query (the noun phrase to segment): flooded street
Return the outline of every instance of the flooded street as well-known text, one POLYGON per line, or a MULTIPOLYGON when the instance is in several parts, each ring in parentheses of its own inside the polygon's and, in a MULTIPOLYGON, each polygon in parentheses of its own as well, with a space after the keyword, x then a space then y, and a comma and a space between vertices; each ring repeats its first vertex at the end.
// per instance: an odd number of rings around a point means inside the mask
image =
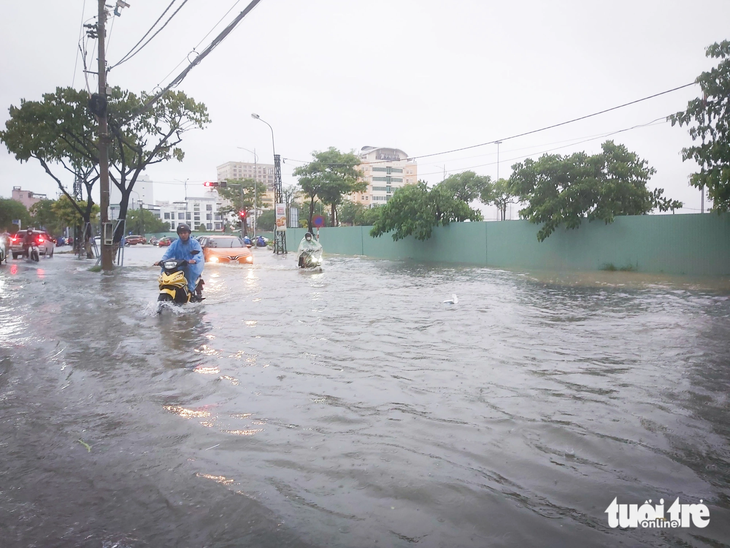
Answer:
POLYGON ((156 315, 158 248, 137 246, 127 249, 124 270, 109 275, 87 272, 92 263, 61 254, 37 264, 13 260, 0 268, 0 542, 3 547, 128 547, 329 546, 333 547, 634 546, 719 546, 730 543, 730 289, 621 272, 559 278, 508 271, 329 256, 322 273, 298 272, 294 253, 285 258, 255 249, 253 266, 205 266, 206 301, 156 315), (619 503, 705 503, 711 515, 708 527, 611 529, 605 511, 617 496, 619 503), (458 304, 443 303, 456 294, 458 304))

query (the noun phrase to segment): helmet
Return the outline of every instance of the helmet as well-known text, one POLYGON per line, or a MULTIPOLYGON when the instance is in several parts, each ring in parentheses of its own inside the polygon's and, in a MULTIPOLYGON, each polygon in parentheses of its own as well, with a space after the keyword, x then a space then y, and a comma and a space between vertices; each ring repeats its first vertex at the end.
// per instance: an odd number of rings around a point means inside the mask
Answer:
POLYGON ((177 234, 179 235, 184 232, 191 233, 191 229, 190 229, 189 225, 185 224, 186 223, 182 223, 177 226, 177 234))
POLYGON ((311 239, 313 236, 310 232, 306 232, 304 237, 307 239, 311 239))

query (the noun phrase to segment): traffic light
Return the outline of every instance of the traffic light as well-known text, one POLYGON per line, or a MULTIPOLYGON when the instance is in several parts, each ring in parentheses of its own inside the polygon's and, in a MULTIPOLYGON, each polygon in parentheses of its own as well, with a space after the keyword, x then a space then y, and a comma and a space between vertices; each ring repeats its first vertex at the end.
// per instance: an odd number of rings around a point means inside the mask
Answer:
POLYGON ((202 184, 206 187, 217 187, 226 188, 227 186, 227 182, 225 181, 217 182, 219 181, 207 181, 209 182, 205 182, 202 184))
POLYGON ((246 219, 247 213, 245 210, 239 210, 238 214, 239 214, 240 219, 246 219))

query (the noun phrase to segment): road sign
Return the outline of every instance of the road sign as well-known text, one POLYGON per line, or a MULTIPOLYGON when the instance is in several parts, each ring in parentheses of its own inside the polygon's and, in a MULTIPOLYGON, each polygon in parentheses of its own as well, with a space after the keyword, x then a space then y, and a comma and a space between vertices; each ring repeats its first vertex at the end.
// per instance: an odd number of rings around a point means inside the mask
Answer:
POLYGON ((314 226, 317 227, 323 227, 324 225, 324 217, 320 215, 314 216, 312 221, 314 226))

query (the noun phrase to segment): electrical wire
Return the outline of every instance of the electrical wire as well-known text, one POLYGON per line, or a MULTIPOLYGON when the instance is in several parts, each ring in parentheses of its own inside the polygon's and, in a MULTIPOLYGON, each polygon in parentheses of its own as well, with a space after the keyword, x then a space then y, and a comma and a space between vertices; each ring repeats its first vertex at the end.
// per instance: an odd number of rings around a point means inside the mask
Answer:
POLYGON ((446 151, 411 157, 408 159, 417 159, 452 153, 493 144, 494 144, 544 131, 579 121, 602 114, 641 102, 691 86, 696 84, 696 82, 692 82, 671 89, 606 109, 583 116, 555 124, 526 132, 506 137, 483 143, 468 146, 446 151))
MULTIPOLYGON (((641 128, 668 123, 665 116, 645 123, 587 138, 561 146, 545 149, 528 154, 525 154, 511 158, 507 158, 499 161, 500 164, 504 162, 511 162, 539 154, 543 154, 589 142, 636 129, 641 128), (660 120, 662 124, 657 124, 660 120)), ((475 168, 492 166, 497 164, 497 161, 471 166, 454 170, 448 170, 451 174, 464 172, 475 168)), ((442 173, 442 171, 421 173, 418 175, 433 175, 442 173)), ((514 149, 516 151, 522 149, 514 149)))
POLYGON ((155 27, 175 2, 177 0, 172 0, 172 1, 146 33, 128 53, 119 61, 108 69, 108 71, 131 59, 145 47, 149 44, 149 42, 157 36, 178 13, 184 6, 188 0, 184 0, 178 8, 158 30, 143 44, 137 50, 136 48, 155 27))
MULTIPOLYGON (((80 50, 80 44, 82 40, 83 36, 83 27, 85 11, 85 6, 86 0, 84 0, 82 8, 82 12, 80 26, 78 42, 79 42, 79 46, 78 50, 80 50)), ((75 82, 75 78, 78 65, 80 51, 77 51, 74 66, 71 88, 74 88, 75 82)))
MULTIPOLYGON (((239 4, 241 0, 237 0, 231 7, 211 29, 200 41, 192 50, 191 53, 193 52, 197 53, 196 50, 203 42, 218 26, 229 13, 239 4)), ((157 88, 161 87, 162 83, 168 79, 179 67, 187 61, 190 62, 189 53, 188 56, 180 61, 169 73, 165 75, 155 87, 157 88)))
POLYGON ((213 40, 204 51, 199 54, 180 74, 154 96, 144 105, 138 109, 129 117, 128 121, 136 117, 145 112, 168 91, 172 88, 180 84, 191 70, 196 66, 221 43, 235 28, 245 16, 252 11, 261 0, 251 0, 247 7, 222 31, 213 40))

